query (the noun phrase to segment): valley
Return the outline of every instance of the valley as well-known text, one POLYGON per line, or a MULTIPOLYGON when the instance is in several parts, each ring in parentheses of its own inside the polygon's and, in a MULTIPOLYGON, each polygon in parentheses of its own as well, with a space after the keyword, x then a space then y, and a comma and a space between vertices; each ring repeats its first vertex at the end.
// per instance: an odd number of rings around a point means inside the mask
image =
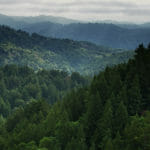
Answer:
MULTIPOLYGON (((27 6, 31 8, 26 10, 26 16, 14 16, 0 15, 0 150, 150 150, 150 43, 150 22, 137 23, 121 22, 113 20, 100 21, 85 21, 56 16, 44 15, 32 16, 30 11, 33 6, 44 12, 46 10, 42 8, 49 1, 42 1, 37 5, 28 1, 22 4, 25 7, 21 7, 22 1, 14 1, 8 1, 10 11, 13 14, 18 6, 23 10, 27 6)), ((111 9, 107 10, 107 14, 113 15, 119 12, 125 7, 129 7, 129 11, 125 16, 132 10, 133 17, 138 3, 134 2, 123 3, 118 1, 115 3, 111 3, 112 7, 116 5, 114 14, 111 9), (120 7, 119 11, 115 11, 117 7, 120 7)), ((56 7, 50 7, 54 12, 61 13, 67 9, 67 13, 78 5, 75 1, 69 2, 61 1, 63 2, 49 3, 56 7), (61 10, 58 10, 58 5, 61 10)), ((99 11, 104 14, 103 9, 95 10, 100 2, 94 0, 89 4, 93 6, 97 5, 92 13, 99 11)), ((7 5, 7 0, 0 2, 5 8, 0 8, 5 9, 7 5)), ((112 2, 101 2, 103 6, 112 2)), ((78 6, 79 13, 82 14, 79 18, 84 14, 78 6)), ((137 11, 143 14, 147 7, 144 7, 144 11, 137 11)), ((89 10, 86 14, 90 15, 89 10)), ((87 0, 85 7, 89 2, 87 0)), ((84 4, 82 0, 80 4, 84 4)), ((128 15, 127 18, 132 17, 128 15)), ((119 14, 123 15, 123 12, 119 14)))

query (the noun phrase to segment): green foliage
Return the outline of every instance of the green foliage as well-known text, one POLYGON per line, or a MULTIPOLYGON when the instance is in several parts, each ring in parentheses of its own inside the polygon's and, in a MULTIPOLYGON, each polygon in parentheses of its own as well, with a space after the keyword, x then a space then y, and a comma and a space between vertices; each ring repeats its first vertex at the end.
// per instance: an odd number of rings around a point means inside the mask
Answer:
POLYGON ((16 150, 22 150, 20 149, 27 150, 37 150, 37 146, 36 146, 34 141, 32 141, 28 143, 21 143, 17 146, 16 150))
POLYGON ((85 141, 81 141, 75 140, 74 138, 69 142, 68 143, 65 149, 66 150, 87 150, 86 146, 84 142, 85 141))
POLYGON ((11 111, 17 107, 21 106, 25 106, 27 104, 31 101, 35 99, 37 100, 42 99, 46 100, 48 103, 52 104, 63 97, 68 91, 76 87, 80 87, 84 86, 88 84, 88 80, 82 76, 78 74, 78 78, 80 78, 80 81, 76 78, 71 78, 72 75, 67 74, 66 72, 53 70, 48 71, 44 70, 36 72, 33 70, 25 66, 21 67, 13 65, 6 65, 8 66, 1 67, 0 70, 1 74, 0 85, 0 114, 6 117, 11 113, 11 111))
POLYGON ((111 139, 108 139, 105 145, 105 146, 104 150, 113 150, 113 144, 111 139))
POLYGON ((136 77, 134 77, 133 82, 130 84, 132 84, 130 89, 129 89, 127 93, 128 93, 128 97, 129 105, 128 103, 129 107, 128 105, 129 111, 129 113, 134 115, 139 112, 142 98, 141 92, 139 86, 139 79, 136 75, 136 77))
POLYGON ((1 108, 5 108, 7 105, 7 101, 10 102, 10 106, 15 108, 8 118, 3 118, 6 116, 2 116, 8 111, 4 109, 0 118, 0 145, 2 150, 39 149, 48 150, 52 149, 57 150, 132 150, 150 150, 150 105, 149 100, 150 74, 149 70, 150 62, 149 55, 150 57, 150 49, 140 46, 136 52, 136 56, 126 64, 121 64, 111 68, 107 67, 106 70, 95 76, 90 86, 85 87, 81 87, 84 78, 80 77, 76 72, 72 77, 63 72, 57 71, 46 71, 44 70, 36 73, 32 70, 23 67, 19 68, 15 66, 8 66, 0 69, 1 81, 2 84, 5 89, 1 96, 1 108), (60 94, 55 97, 63 97, 62 100, 50 105, 47 100, 53 92, 60 94), (11 76, 12 80, 15 75, 19 80, 19 87, 15 84, 10 84, 9 77, 11 76), (24 106, 17 107, 16 103, 22 100, 25 102, 24 106), (63 94, 67 91, 71 89, 72 85, 78 85, 78 86, 64 96, 63 94), (26 72, 26 76, 22 77, 22 71, 26 72), (48 89, 54 89, 51 94, 48 89), (29 91, 33 88, 33 93, 29 91), (36 90, 38 93, 34 94, 36 90), (60 80, 57 81, 58 77, 60 80), (143 68, 144 65, 146 69, 143 68), (31 84, 31 89, 29 88, 31 84))
POLYGON ((116 150, 121 150, 119 149, 123 147, 123 140, 122 140, 119 132, 117 132, 116 136, 113 141, 113 149, 116 150))
POLYGON ((115 132, 118 131, 119 131, 121 134, 123 130, 126 125, 126 124, 128 121, 128 113, 126 107, 123 103, 122 101, 121 101, 116 111, 115 112, 115 116, 113 117, 118 119, 115 119, 114 124, 114 128, 115 132))
POLYGON ((140 149, 149 150, 150 148, 150 119, 149 121, 150 117, 150 112, 146 112, 144 116, 143 118, 143 116, 141 117, 137 116, 133 117, 131 122, 125 129, 126 146, 127 146, 129 150, 136 149, 140 149))
MULTIPOLYGON (((106 48, 101 46, 99 46, 86 42, 76 42, 72 40, 66 39, 54 39, 41 36, 35 33, 30 35, 26 32, 19 30, 17 31, 5 26, 0 26, 0 64, 1 66, 9 64, 26 65, 35 70, 47 69, 64 70, 70 73, 72 72, 79 72, 83 74, 90 75, 99 72, 97 71, 103 70, 106 66, 111 65, 117 64, 121 62, 126 62, 129 58, 133 56, 133 51, 127 52, 122 52, 122 50, 106 48)), ((77 83, 81 80, 79 75, 76 73, 74 73, 72 78, 78 78, 77 83)), ((62 80, 57 79, 58 82, 62 80)))
POLYGON ((48 150, 52 150, 50 149, 55 150, 59 150, 60 148, 58 144, 57 139, 53 137, 44 137, 44 138, 40 140, 40 145, 38 145, 42 148, 47 148, 48 150))

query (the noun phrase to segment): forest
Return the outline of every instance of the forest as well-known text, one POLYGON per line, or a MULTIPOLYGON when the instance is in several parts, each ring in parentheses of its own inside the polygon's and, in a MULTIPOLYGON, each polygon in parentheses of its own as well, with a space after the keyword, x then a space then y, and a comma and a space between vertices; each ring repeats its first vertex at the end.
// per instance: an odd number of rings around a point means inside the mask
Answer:
POLYGON ((0 122, 0 149, 3 150, 150 150, 150 58, 150 45, 146 48, 141 44, 135 51, 134 58, 131 58, 128 62, 106 68, 105 70, 94 76, 90 84, 89 83, 90 78, 84 77, 77 73, 73 73, 69 75, 65 72, 57 71, 53 70, 49 71, 44 70, 36 72, 27 67, 21 67, 13 65, 9 65, 0 68, 0 109, 1 113, 0 122))
POLYGON ((8 64, 25 65, 30 67, 37 71, 43 69, 50 70, 54 69, 55 70, 62 70, 70 73, 75 72, 79 72, 85 75, 92 75, 102 70, 107 66, 108 66, 124 62, 127 62, 129 58, 133 57, 134 53, 133 51, 129 51, 121 49, 114 49, 102 46, 99 46, 92 43, 86 42, 79 42, 68 39, 58 39, 45 37, 35 33, 31 34, 21 30, 15 30, 9 27, 0 25, 0 67, 8 64))
POLYGON ((60 99, 68 92, 72 89, 84 86, 88 84, 90 77, 86 77, 86 78, 82 76, 78 73, 74 71, 71 75, 66 72, 57 70, 43 70, 36 72, 32 69, 26 66, 7 65, 5 66, 0 68, 0 114, 4 117, 10 116, 9 115, 14 109, 20 106, 24 106, 32 101, 39 100, 41 99, 46 101, 50 104, 56 103, 55 102, 59 99, 60 99))

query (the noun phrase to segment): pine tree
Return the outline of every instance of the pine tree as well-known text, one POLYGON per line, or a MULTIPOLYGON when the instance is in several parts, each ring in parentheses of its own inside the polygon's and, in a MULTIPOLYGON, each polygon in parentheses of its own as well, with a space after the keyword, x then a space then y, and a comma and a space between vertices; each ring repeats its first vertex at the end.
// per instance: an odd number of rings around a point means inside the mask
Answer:
POLYGON ((123 140, 122 140, 119 132, 118 131, 114 140, 113 139, 114 150, 120 150, 123 146, 123 140))
POLYGON ((104 148, 104 144, 108 139, 112 137, 112 133, 113 121, 113 115, 111 102, 112 101, 108 100, 105 106, 102 116, 99 120, 97 124, 97 127, 93 136, 93 138, 92 143, 94 140, 94 142, 97 147, 95 148, 99 147, 104 148))
POLYGON ((129 88, 128 93, 128 111, 130 115, 136 115, 134 114, 139 113, 141 106, 142 97, 141 94, 140 89, 138 76, 134 76, 136 77, 134 78, 132 83, 131 84, 131 88, 129 88))
POLYGON ((95 143, 92 143, 90 149, 91 150, 95 150, 95 143))
POLYGON ((66 150, 86 150, 86 146, 84 142, 80 141, 76 140, 78 139, 71 138, 73 139, 69 142, 68 143, 65 149, 66 150))
POLYGON ((118 130, 121 134, 125 126, 128 121, 128 115, 126 107, 123 103, 123 101, 121 101, 115 113, 115 115, 114 119, 115 117, 114 122, 114 132, 113 130, 114 134, 115 134, 118 130))
POLYGON ((112 138, 108 139, 105 145, 103 150, 113 150, 113 144, 111 139, 112 138))
POLYGON ((99 120, 102 114, 103 109, 101 99, 99 94, 98 91, 96 95, 92 95, 89 100, 87 113, 85 117, 86 117, 85 120, 84 124, 86 132, 86 138, 88 143, 90 143, 91 137, 92 137, 94 133, 96 128, 97 128, 97 123, 99 120))
POLYGON ((5 103, 2 97, 0 97, 0 115, 1 113, 4 117, 8 116, 8 115, 10 111, 10 106, 8 102, 6 101, 5 103))

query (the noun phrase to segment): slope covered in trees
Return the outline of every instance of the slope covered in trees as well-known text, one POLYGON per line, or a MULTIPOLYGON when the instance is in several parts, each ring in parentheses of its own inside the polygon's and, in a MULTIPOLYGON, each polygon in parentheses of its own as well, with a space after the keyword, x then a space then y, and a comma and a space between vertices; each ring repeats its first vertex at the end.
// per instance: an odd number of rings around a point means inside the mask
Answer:
POLYGON ((19 30, 17 31, 5 26, 0 26, 0 65, 2 66, 8 64, 26 65, 33 68, 35 70, 39 70, 43 68, 46 69, 55 69, 64 70, 70 73, 75 71, 86 74, 92 74, 99 70, 103 69, 108 65, 113 65, 118 63, 127 61, 133 55, 133 51, 129 52, 123 52, 119 49, 113 49, 95 45, 91 43, 85 42, 76 42, 72 40, 66 39, 56 39, 44 37, 34 33, 30 35, 26 32, 19 30))
POLYGON ((88 81, 87 79, 82 77, 79 73, 75 73, 75 72, 70 75, 67 72, 54 70, 47 71, 45 70, 39 71, 35 73, 34 70, 29 68, 25 66, 24 67, 20 67, 13 65, 8 65, 0 68, 0 114, 4 117, 6 117, 11 114, 14 109, 20 106, 24 106, 25 105, 31 101, 42 99, 46 101, 50 104, 52 104, 63 97, 65 93, 74 88, 81 87, 87 85, 88 81))
POLYGON ((150 47, 145 48, 141 44, 137 50, 134 59, 129 60, 129 62, 125 64, 121 64, 113 67, 108 67, 102 72, 99 75, 95 76, 90 86, 85 87, 77 90, 73 90, 64 97, 62 101, 59 101, 50 107, 45 101, 40 100, 31 102, 26 106, 17 108, 11 116, 6 120, 1 117, 0 138, 0 146, 2 150, 42 150, 97 150, 150 150, 150 88, 150 47))

